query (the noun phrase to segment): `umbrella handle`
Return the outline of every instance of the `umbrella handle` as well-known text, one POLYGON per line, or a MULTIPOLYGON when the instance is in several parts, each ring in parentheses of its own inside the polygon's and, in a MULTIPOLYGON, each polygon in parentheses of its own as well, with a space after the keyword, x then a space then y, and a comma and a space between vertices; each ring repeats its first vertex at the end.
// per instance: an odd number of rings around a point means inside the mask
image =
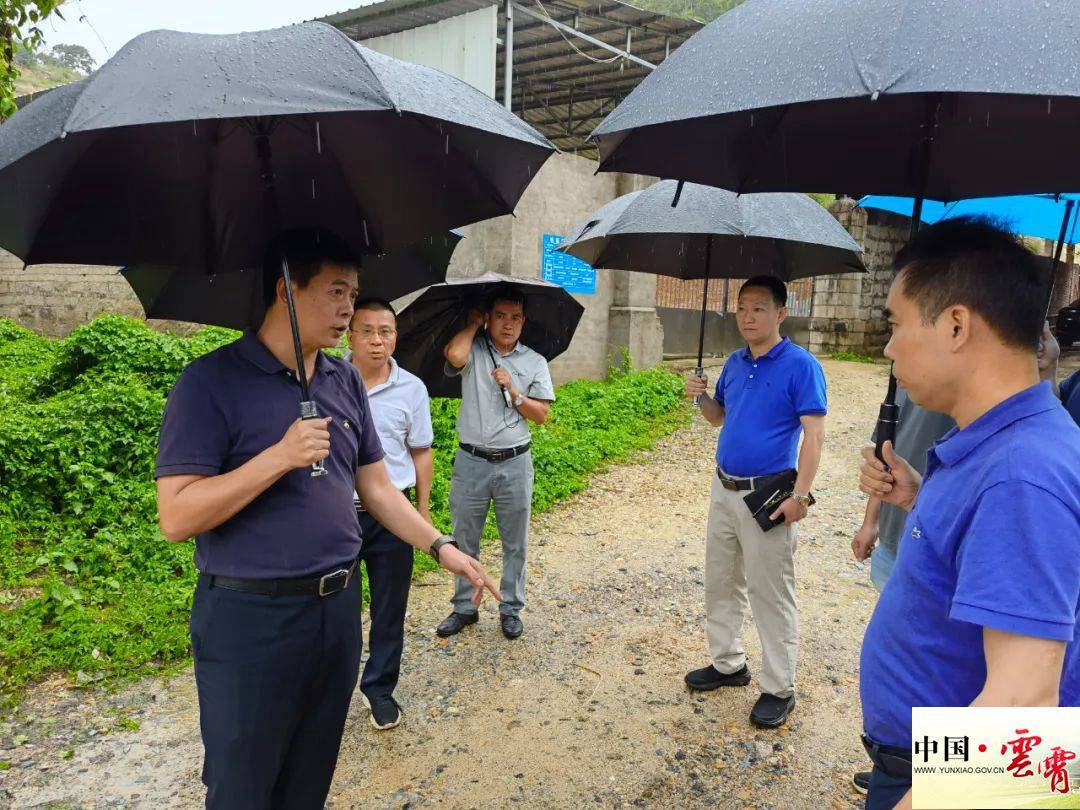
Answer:
MULTIPOLYGON (((700 365, 694 369, 694 374, 696 377, 700 377, 704 375, 704 368, 700 365)), ((700 407, 701 396, 694 396, 693 402, 695 407, 700 407)))
MULTIPOLYGON (((319 418, 316 404, 314 401, 306 400, 300 403, 300 407, 301 419, 306 420, 319 418)), ((324 460, 321 459, 314 462, 311 466, 311 477, 320 477, 327 474, 325 467, 324 460)))
POLYGON ((890 367, 889 381, 887 393, 885 400, 880 406, 875 437, 875 457, 888 468, 883 455, 883 446, 886 441, 891 441, 895 449, 895 442, 900 410, 899 406, 895 404, 897 381, 890 367))
MULTIPOLYGON (((485 344, 495 369, 501 368, 496 360, 489 334, 485 327, 485 344)), ((499 385, 502 394, 506 408, 513 408, 513 403, 509 391, 506 387, 499 385)))

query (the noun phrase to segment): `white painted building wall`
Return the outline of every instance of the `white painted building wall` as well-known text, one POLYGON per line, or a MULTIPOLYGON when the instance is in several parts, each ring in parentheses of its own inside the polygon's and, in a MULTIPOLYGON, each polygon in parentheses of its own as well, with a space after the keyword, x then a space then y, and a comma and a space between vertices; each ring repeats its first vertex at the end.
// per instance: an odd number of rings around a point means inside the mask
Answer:
POLYGON ((497 6, 485 8, 398 33, 362 40, 362 44, 386 55, 434 68, 467 82, 494 99, 495 83, 497 28, 497 6))

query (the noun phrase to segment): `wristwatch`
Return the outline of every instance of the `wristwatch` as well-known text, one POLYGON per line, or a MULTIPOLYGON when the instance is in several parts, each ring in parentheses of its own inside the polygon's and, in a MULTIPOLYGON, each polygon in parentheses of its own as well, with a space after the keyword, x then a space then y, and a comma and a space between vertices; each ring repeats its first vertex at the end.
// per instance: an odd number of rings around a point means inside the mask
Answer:
POLYGON ((524 395, 519 392, 515 398, 514 397, 513 403, 515 407, 520 407, 523 403, 525 399, 524 395))
POLYGON ((808 508, 813 504, 809 493, 804 495, 792 492, 791 498, 806 508, 808 508))
POLYGON ((439 553, 441 548, 446 545, 451 545, 458 549, 458 544, 452 535, 448 534, 444 534, 437 538, 428 550, 429 555, 437 562, 439 562, 439 553))

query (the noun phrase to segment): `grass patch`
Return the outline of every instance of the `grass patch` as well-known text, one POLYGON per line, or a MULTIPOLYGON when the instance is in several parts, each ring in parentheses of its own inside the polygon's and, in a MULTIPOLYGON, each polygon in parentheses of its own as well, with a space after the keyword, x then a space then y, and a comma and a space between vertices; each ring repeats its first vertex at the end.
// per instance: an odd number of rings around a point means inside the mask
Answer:
POLYGON ((873 364, 878 363, 875 358, 865 355, 853 352, 844 351, 834 353, 829 356, 829 359, 833 360, 853 362, 873 364))
MULTIPOLYGON (((172 670, 186 664, 190 655, 187 625, 195 574, 191 544, 168 544, 158 531, 153 473, 158 431, 168 392, 180 372, 191 360, 236 338, 236 332, 209 327, 189 337, 151 331, 141 321, 104 315, 60 341, 44 338, 0 318, 0 697, 15 700, 21 687, 52 672, 66 673, 74 685, 87 685, 172 670)), ((608 462, 623 460, 690 420, 679 377, 660 369, 614 373, 608 382, 578 381, 560 387, 548 423, 532 430, 536 475, 532 507, 537 513, 584 489, 591 474, 608 462)), ((451 529, 448 500, 458 401, 438 398, 432 402, 436 454, 431 516, 442 531, 451 529)), ((436 567, 427 555, 416 555, 417 574, 436 567)), ((484 536, 496 536, 491 515, 484 536)))

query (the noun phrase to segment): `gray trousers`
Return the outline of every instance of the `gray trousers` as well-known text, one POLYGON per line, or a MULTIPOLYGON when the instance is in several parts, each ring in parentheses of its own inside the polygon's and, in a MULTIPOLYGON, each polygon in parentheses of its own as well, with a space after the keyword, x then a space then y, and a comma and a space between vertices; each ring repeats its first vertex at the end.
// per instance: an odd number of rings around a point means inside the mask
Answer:
MULTIPOLYGON (((503 568, 500 589, 504 601, 500 605, 500 614, 517 616, 524 607, 526 554, 534 475, 530 451, 497 465, 459 450, 456 454, 450 493, 450 504, 453 520, 453 534, 461 551, 479 560, 481 536, 489 507, 493 503, 502 546, 503 568)), ((457 577, 452 602, 454 612, 473 615, 477 610, 470 600, 474 588, 466 578, 457 577)))
POLYGON ((797 652, 797 615, 794 572, 795 526, 780 525, 765 533, 756 523, 742 497, 748 493, 726 490, 714 471, 706 544, 706 604, 708 644, 714 667, 721 673, 734 673, 746 663, 746 656, 740 638, 746 607, 750 607, 759 634, 763 658, 759 681, 762 691, 780 697, 789 697, 794 693, 797 652))

